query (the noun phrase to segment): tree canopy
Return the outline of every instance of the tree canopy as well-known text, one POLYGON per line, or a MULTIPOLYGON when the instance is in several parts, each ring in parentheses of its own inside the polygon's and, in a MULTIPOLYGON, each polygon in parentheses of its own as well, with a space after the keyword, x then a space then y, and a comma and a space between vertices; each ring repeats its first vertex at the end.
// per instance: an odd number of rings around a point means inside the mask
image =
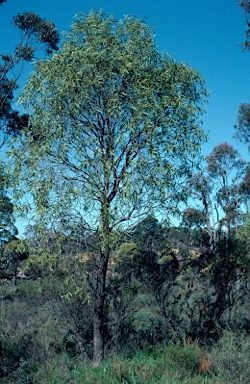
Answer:
MULTIPOLYGON (((89 212, 107 203, 116 209, 115 199, 126 204, 126 216, 147 201, 158 203, 163 191, 173 182, 175 176, 185 175, 185 171, 189 171, 205 137, 198 118, 206 93, 203 80, 199 73, 185 64, 178 64, 171 58, 158 52, 154 42, 151 29, 142 22, 132 17, 128 17, 118 22, 100 12, 93 12, 87 17, 79 16, 73 25, 59 53, 54 55, 51 59, 37 62, 35 71, 27 85, 21 101, 32 115, 30 122, 16 153, 16 173, 22 170, 26 181, 30 180, 36 202, 44 207, 43 200, 48 191, 65 203, 65 197, 73 197, 73 202, 84 195, 84 206, 89 212), (38 185, 46 186, 38 191, 38 185), (23 154, 28 161, 22 162, 23 154)), ((116 212, 113 225, 124 218, 124 213, 116 212)))

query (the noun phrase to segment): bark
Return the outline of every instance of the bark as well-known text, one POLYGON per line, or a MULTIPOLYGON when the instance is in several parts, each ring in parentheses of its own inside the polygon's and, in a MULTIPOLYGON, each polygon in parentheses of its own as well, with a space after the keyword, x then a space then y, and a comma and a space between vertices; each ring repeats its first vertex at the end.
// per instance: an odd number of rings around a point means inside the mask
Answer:
POLYGON ((109 256, 109 250, 105 250, 104 252, 101 252, 100 260, 96 277, 96 283, 94 301, 93 337, 93 365, 98 366, 102 361, 104 357, 104 342, 105 338, 104 323, 105 314, 104 311, 106 288, 106 280, 107 268, 109 256))
POLYGON ((105 332, 104 327, 105 313, 104 313, 106 293, 106 280, 108 264, 110 253, 110 238, 109 215, 109 204, 105 203, 102 208, 102 222, 101 239, 102 245, 99 260, 98 260, 96 277, 94 297, 94 308, 93 331, 93 365, 98 366, 102 361, 104 357, 104 350, 105 332))

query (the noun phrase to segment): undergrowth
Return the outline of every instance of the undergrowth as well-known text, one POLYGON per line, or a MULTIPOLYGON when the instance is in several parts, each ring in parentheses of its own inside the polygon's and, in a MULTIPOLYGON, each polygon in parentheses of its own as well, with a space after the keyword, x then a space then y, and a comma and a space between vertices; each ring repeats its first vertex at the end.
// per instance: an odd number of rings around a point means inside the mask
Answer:
POLYGON ((69 360, 66 355, 59 356, 52 361, 45 367, 40 368, 34 377, 34 383, 59 384, 64 384, 68 383, 81 384, 93 383, 98 384, 164 384, 169 383, 173 384, 182 383, 192 384, 211 383, 216 381, 209 378, 209 372, 200 372, 201 360, 204 353, 199 346, 195 344, 181 346, 170 344, 166 346, 153 347, 146 351, 138 351, 132 359, 126 358, 121 356, 117 356, 107 359, 97 368, 92 366, 91 361, 87 360, 82 361, 78 360, 69 360))

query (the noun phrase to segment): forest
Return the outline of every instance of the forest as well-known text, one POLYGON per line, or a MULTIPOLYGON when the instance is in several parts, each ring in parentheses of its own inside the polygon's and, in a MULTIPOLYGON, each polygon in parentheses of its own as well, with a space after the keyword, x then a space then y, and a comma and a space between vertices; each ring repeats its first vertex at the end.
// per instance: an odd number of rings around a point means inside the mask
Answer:
MULTIPOLYGON (((159 52, 152 29, 142 20, 134 16, 125 16, 118 20, 101 10, 77 15, 68 32, 61 37, 54 22, 27 11, 13 17, 13 26, 19 30, 20 38, 13 52, 0 54, 0 144, 2 156, 0 163, 0 382, 7 384, 56 383, 144 384, 151 383, 249 383, 250 373, 250 165, 232 145, 225 141, 216 145, 208 156, 202 157, 201 147, 209 139, 202 127, 202 117, 210 97, 202 74, 188 64, 176 62, 171 56, 159 52), (28 67, 30 74, 20 94, 17 107, 16 94, 22 74, 28 67), (17 222, 18 217, 27 221, 24 233, 19 233, 17 222)), ((234 138, 248 146, 250 139, 250 104, 243 101, 239 106, 234 138)), ((246 17, 246 34, 242 49, 249 51, 250 23, 250 1, 244 0, 238 3, 246 17)), ((7 0, 0 0, 0 12, 4 7, 7 0)))

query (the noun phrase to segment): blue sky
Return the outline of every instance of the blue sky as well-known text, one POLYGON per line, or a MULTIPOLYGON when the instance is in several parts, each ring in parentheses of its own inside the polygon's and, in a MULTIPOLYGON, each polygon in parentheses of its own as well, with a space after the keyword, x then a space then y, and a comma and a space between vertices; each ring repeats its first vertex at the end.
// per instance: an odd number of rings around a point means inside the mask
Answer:
POLYGON ((210 93, 210 99, 203 120, 203 126, 210 136, 209 142, 203 146, 202 151, 204 155, 210 153, 213 147, 222 142, 227 141, 237 148, 245 158, 249 159, 246 147, 233 139, 234 129, 239 103, 248 101, 250 96, 250 52, 242 52, 240 45, 244 40, 246 27, 244 15, 234 0, 153 0, 128 0, 124 1, 106 0, 8 0, 0 9, 0 22, 1 36, 0 49, 1 53, 11 52, 18 40, 18 33, 11 24, 11 18, 18 13, 24 11, 31 11, 36 12, 42 17, 54 21, 60 31, 68 30, 75 14, 80 12, 87 13, 92 9, 103 9, 119 18, 126 14, 132 14, 138 17, 143 17, 147 23, 155 28, 157 46, 160 51, 169 53, 178 61, 185 62, 199 70, 206 80, 207 87, 210 93))

